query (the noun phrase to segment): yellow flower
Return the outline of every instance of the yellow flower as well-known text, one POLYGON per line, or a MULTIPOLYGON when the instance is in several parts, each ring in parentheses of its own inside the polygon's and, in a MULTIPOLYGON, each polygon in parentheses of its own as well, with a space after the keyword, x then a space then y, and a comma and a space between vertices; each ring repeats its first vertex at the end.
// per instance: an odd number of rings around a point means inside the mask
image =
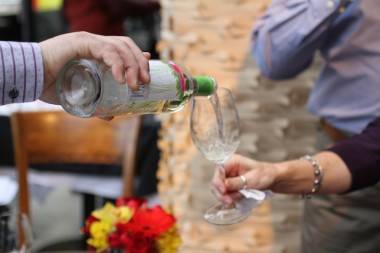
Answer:
POLYGON ((115 224, 118 222, 128 222, 132 218, 133 214, 132 210, 127 207, 116 207, 110 203, 106 203, 104 207, 100 209, 96 210, 92 212, 92 216, 98 219, 98 221, 93 222, 90 227, 90 237, 87 241, 88 244, 97 249, 97 252, 101 252, 105 250, 109 247, 108 241, 108 237, 115 229, 115 224))
POLYGON ((118 212, 119 221, 126 222, 130 222, 128 221, 132 218, 133 214, 132 210, 131 209, 127 207, 121 206, 120 208, 119 206, 117 210, 118 212))
POLYGON ((160 253, 175 253, 179 250, 178 249, 182 243, 182 241, 180 237, 177 229, 175 225, 172 228, 168 230, 165 234, 161 235, 156 241, 156 246, 158 249, 160 253))
POLYGON ((104 207, 98 210, 96 210, 91 214, 98 219, 109 223, 114 224, 118 222, 127 222, 131 219, 133 215, 133 211, 128 207, 123 206, 119 207, 115 207, 112 203, 107 203, 104 207))
POLYGON ((108 242, 108 237, 109 233, 113 230, 113 224, 105 221, 96 221, 91 224, 90 231, 91 238, 87 239, 87 243, 95 248, 99 251, 101 251, 107 249, 109 245, 108 242))
POLYGON ((104 207, 100 209, 96 210, 92 212, 92 215, 101 221, 102 221, 113 224, 117 221, 117 217, 116 215, 117 213, 116 208, 113 204, 109 203, 106 203, 104 207))

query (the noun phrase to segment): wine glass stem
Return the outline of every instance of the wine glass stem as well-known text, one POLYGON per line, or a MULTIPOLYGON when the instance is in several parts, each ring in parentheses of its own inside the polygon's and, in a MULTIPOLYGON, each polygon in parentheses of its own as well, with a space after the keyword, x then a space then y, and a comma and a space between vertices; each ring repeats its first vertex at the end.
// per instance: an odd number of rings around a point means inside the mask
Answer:
MULTIPOLYGON (((222 175, 222 179, 225 180, 226 178, 226 174, 224 166, 224 163, 216 163, 217 167, 218 171, 219 169, 219 174, 222 175)), ((224 202, 222 202, 223 210, 228 209, 234 208, 235 206, 235 204, 234 203, 228 204, 224 202)))

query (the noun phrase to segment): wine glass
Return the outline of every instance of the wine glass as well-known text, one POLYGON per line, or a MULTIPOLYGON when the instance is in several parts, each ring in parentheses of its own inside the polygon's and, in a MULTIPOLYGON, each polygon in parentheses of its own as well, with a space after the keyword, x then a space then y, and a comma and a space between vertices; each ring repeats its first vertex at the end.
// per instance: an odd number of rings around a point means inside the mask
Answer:
MULTIPOLYGON (((190 122, 191 134, 193 141, 201 153, 209 160, 217 164, 218 169, 223 170, 223 165, 238 148, 240 141, 240 126, 239 117, 231 91, 228 89, 219 87, 214 95, 207 97, 197 97, 192 100, 191 111, 191 118, 190 122)), ((220 225, 224 225, 233 224, 241 221, 248 217, 253 207, 258 204, 258 201, 255 202, 255 197, 247 199, 247 195, 242 192, 243 198, 239 201, 233 204, 229 205, 220 202, 215 204, 208 208, 204 214, 204 218, 210 223, 220 225)), ((252 190, 258 192, 260 191, 252 190)))

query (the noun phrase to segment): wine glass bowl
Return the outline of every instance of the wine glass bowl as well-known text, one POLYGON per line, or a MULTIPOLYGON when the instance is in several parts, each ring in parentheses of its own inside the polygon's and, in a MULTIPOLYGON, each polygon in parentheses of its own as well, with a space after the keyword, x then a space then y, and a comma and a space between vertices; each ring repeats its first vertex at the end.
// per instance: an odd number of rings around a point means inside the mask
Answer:
POLYGON ((218 164, 223 164, 236 150, 240 142, 240 122, 233 96, 229 90, 224 88, 218 88, 216 95, 213 95, 209 97, 202 97, 196 98, 192 101, 190 127, 192 139, 196 146, 207 159, 218 164))

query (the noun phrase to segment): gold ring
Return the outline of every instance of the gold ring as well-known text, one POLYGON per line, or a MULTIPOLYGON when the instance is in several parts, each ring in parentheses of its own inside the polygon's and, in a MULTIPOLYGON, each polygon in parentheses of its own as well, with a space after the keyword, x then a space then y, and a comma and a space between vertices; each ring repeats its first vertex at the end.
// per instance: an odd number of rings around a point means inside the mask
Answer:
POLYGON ((243 184, 243 185, 242 189, 246 189, 247 187, 247 179, 244 175, 240 175, 240 178, 243 184))

